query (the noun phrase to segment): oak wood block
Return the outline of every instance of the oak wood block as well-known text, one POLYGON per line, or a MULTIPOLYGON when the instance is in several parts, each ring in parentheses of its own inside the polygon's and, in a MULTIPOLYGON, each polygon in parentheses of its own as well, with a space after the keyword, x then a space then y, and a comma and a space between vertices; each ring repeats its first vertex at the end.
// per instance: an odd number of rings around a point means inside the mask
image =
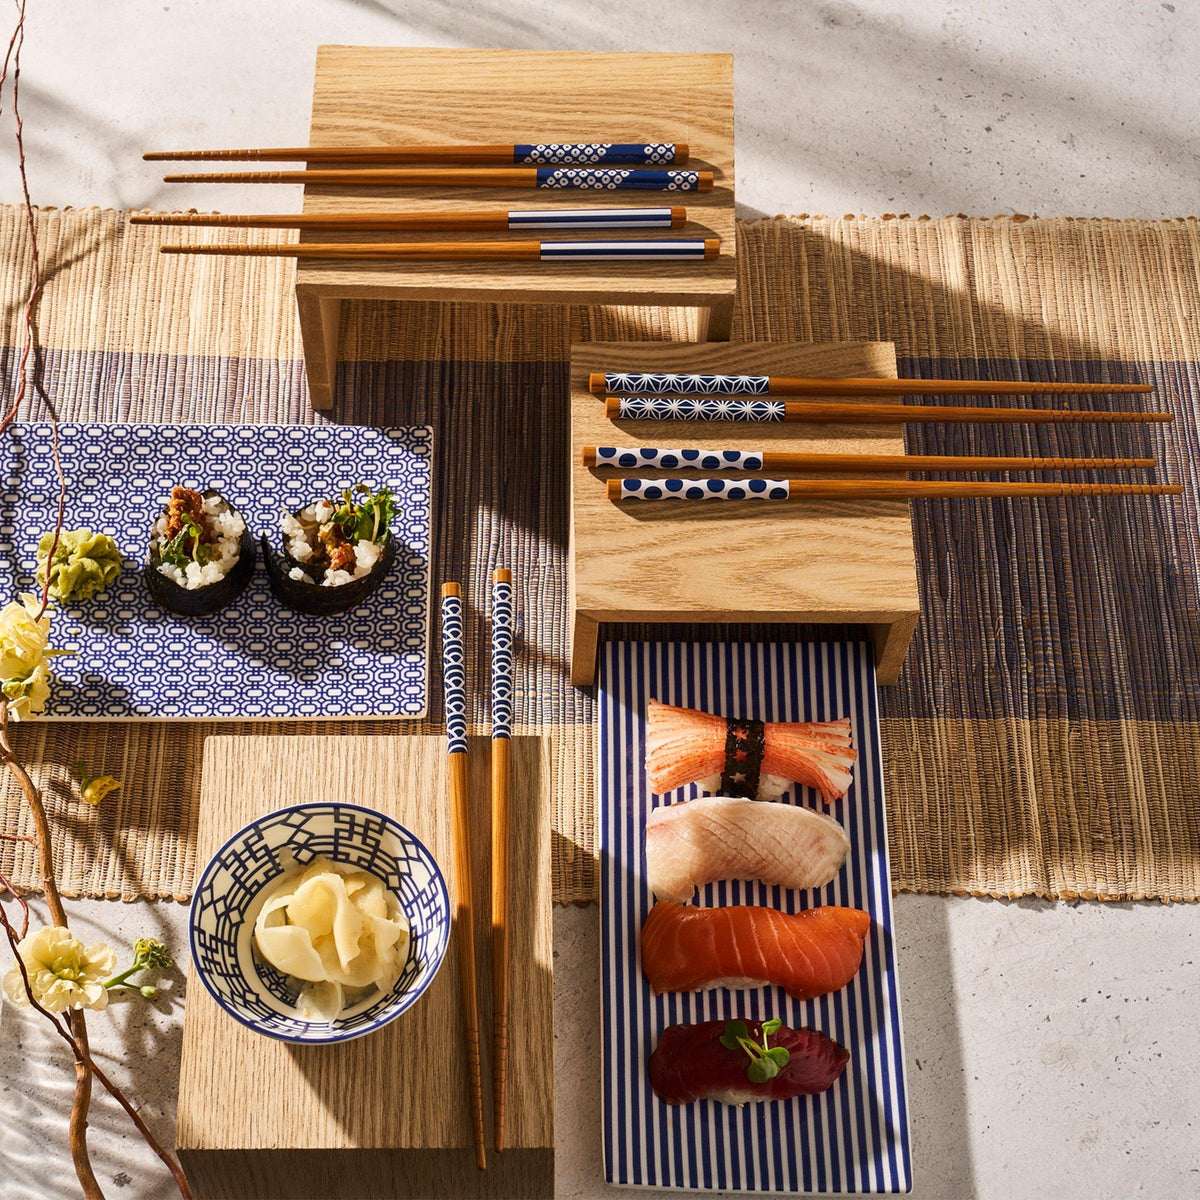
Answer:
MULTIPOLYGON (((403 48, 324 45, 317 52, 310 140, 311 145, 436 144, 536 141, 572 142, 657 140, 689 143, 689 167, 714 171, 713 191, 688 193, 443 187, 367 188, 312 184, 305 188, 304 211, 433 211, 686 205, 690 222, 669 236, 719 236, 720 256, 709 261, 632 263, 442 262, 428 263, 299 261, 296 276, 298 293, 311 297, 453 301, 476 303, 680 306, 715 311, 712 336, 726 338, 736 284, 734 202, 733 78, 731 55, 403 48)), ((333 373, 324 361, 309 377, 314 408, 331 407, 333 373)), ((396 240, 393 233, 302 231, 301 241, 396 240)), ((405 233, 405 241, 445 240, 444 231, 405 233)), ((473 232, 472 240, 509 240, 511 232, 473 232)), ((321 344, 324 332, 318 328, 305 337, 306 346, 321 344)), ((313 320, 314 308, 301 307, 301 323, 313 320)))
MULTIPOLYGON (((628 501, 617 504, 607 499, 604 480, 622 475, 620 469, 583 467, 582 447, 595 445, 769 450, 784 452, 904 454, 900 426, 705 423, 677 421, 611 421, 605 415, 604 399, 588 391, 590 372, 635 371, 896 377, 892 343, 798 343, 674 344, 670 343, 575 343, 571 358, 572 454, 570 617, 574 634, 571 680, 580 686, 594 681, 598 624, 631 622, 717 624, 744 622, 865 625, 875 648, 879 683, 895 683, 920 612, 909 505, 902 501, 628 501)), ((674 472, 638 470, 637 475, 664 477, 674 472)))
MULTIPOLYGON (((190 1177, 209 1195, 308 1195, 316 1179, 354 1181, 349 1194, 435 1194, 449 1178, 469 1179, 475 1168, 465 1074, 461 1069, 462 1014, 455 944, 429 989, 410 1011, 373 1035, 332 1046, 292 1046, 251 1032, 219 1009, 193 971, 187 990, 176 1144, 190 1177)), ((426 842, 453 889, 453 868, 443 738, 434 736, 368 737, 213 737, 205 745, 198 845, 201 860, 257 814, 289 804, 332 799, 365 804, 392 815, 426 842)), ((538 1150, 553 1158, 552 956, 549 793, 551 764, 543 739, 518 736, 511 745, 511 871, 520 884, 511 895, 511 990, 516 1002, 510 1028, 507 1139, 523 1156, 511 1169, 529 1172, 529 1187, 546 1172, 538 1150)), ((471 738, 469 768, 476 895, 489 896, 490 812, 487 738, 471 738)), ((490 917, 486 903, 477 907, 476 924, 485 1081, 490 1081, 490 917)), ((490 1110, 490 1082, 484 1088, 490 1110)))

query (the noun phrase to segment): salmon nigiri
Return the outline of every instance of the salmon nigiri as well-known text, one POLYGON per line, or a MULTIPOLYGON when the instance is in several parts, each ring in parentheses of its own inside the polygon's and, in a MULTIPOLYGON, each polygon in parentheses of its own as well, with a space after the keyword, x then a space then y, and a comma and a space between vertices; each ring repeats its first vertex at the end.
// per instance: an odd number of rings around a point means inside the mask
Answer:
POLYGON ((853 977, 861 965, 865 937, 870 926, 870 916, 861 910, 828 905, 790 914, 763 905, 699 908, 668 902, 655 903, 643 925, 641 949, 643 971, 655 992, 700 990, 718 987, 745 988, 777 984, 797 999, 805 1000, 842 989, 853 977))
POLYGON ((765 722, 741 718, 727 718, 691 709, 669 706, 651 698, 648 705, 646 729, 646 769, 651 791, 660 795, 690 783, 697 783, 704 791, 763 800, 778 798, 796 781, 818 790, 827 804, 845 795, 851 781, 851 767, 856 758, 849 718, 828 722, 765 722))
POLYGON ((819 888, 830 881, 840 869, 851 844, 838 821, 821 812, 789 803, 762 803, 748 799, 710 796, 654 808, 646 822, 646 854, 648 883, 660 900, 690 901, 695 887, 723 879, 754 879, 795 889, 819 888))

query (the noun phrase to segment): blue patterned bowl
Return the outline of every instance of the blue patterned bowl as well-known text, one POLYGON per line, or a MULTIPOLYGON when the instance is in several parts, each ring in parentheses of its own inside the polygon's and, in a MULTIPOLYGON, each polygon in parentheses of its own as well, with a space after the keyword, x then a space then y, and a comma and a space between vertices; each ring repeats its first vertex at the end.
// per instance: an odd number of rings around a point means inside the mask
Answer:
POLYGON ((414 1005, 435 977, 445 955, 452 923, 445 880, 430 852, 409 830, 380 812, 352 804, 314 803, 279 809, 256 819, 228 840, 205 867, 196 886, 190 912, 190 949, 197 973, 218 1004, 235 1019, 263 1035, 294 1043, 333 1043, 359 1037, 379 1029, 414 1005), (396 897, 411 926, 409 958, 394 988, 348 1007, 333 1023, 303 1021, 290 1010, 296 996, 284 977, 252 949, 253 920, 261 890, 290 866, 289 855, 301 866, 317 855, 375 874, 396 897))

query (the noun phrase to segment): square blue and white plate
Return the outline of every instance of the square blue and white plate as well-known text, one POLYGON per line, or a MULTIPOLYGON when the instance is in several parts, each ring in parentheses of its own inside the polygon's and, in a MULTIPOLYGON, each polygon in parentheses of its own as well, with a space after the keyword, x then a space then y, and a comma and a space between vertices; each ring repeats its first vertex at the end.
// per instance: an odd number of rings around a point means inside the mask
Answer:
MULTIPOLYGON (((84 603, 55 607, 50 645, 73 653, 52 660, 53 686, 45 717, 68 719, 422 718, 427 708, 432 429, 334 426, 71 424, 60 425, 61 454, 68 483, 64 528, 89 528, 112 535, 125 556, 121 574, 102 594, 84 603), (293 613, 271 595, 260 550, 254 578, 236 602, 212 617, 180 618, 157 607, 141 578, 152 524, 174 485, 218 489, 241 510, 253 535, 277 531, 280 509, 290 510, 359 482, 393 488, 398 512, 391 530, 398 550, 393 568, 370 599, 348 613, 319 618, 293 613)), ((0 558, 7 597, 35 589, 36 542, 54 526, 58 493, 48 424, 18 424, 0 445, 4 490, 0 500, 0 558)))
POLYGON ((911 1186, 909 1131, 898 981, 894 953, 885 813, 873 659, 866 643, 780 644, 612 643, 604 647, 599 685, 603 1119, 604 1154, 608 1181, 623 1186, 729 1192, 820 1193, 908 1192, 911 1186), (646 881, 644 828, 652 807, 699 794, 694 785, 659 798, 649 794, 644 766, 645 712, 650 698, 676 705, 770 721, 824 721, 849 715, 859 755, 848 795, 825 810, 816 794, 796 787, 786 798, 828 812, 844 825, 852 846, 840 873, 825 888, 802 893, 749 881, 713 883, 699 890, 700 905, 765 904, 791 912, 824 903, 862 908, 873 918, 859 973, 843 991, 808 1002, 795 1001, 777 987, 654 995, 640 969, 640 930, 654 900, 646 881), (682 1106, 665 1106, 652 1093, 646 1064, 662 1030, 671 1024, 775 1016, 793 1027, 814 1027, 844 1045, 851 1054, 844 1074, 822 1095, 733 1107, 706 1100, 682 1106))

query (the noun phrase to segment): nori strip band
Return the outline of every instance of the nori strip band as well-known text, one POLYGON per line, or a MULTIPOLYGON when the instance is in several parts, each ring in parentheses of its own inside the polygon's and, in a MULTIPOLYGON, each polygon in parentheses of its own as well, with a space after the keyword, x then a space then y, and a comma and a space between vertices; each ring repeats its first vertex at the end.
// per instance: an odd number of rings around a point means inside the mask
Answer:
MULTIPOLYGON (((182 587, 160 571, 161 559, 156 536, 151 535, 148 560, 143 570, 143 579, 153 599, 165 610, 182 616, 197 617, 211 615, 231 604, 245 589, 253 575, 256 557, 253 538, 247 526, 240 537, 238 558, 223 579, 196 589, 182 587)), ((240 510, 216 489, 208 489, 202 493, 205 500, 219 496, 230 511, 241 516, 240 510)), ((165 505, 159 515, 166 511, 165 505)))
POLYGON ((289 572, 292 566, 298 566, 304 571, 305 566, 272 546, 266 534, 261 535, 261 543, 271 591, 288 609, 308 615, 331 615, 343 612, 355 607, 367 599, 379 586, 393 565, 396 553, 394 536, 390 532, 386 539, 379 559, 368 575, 337 586, 323 586, 317 582, 310 583, 290 578, 289 572))
POLYGON ((765 745, 765 722, 758 720, 726 718, 725 763, 721 779, 720 794, 732 797, 739 796, 754 799, 758 792, 765 745))

